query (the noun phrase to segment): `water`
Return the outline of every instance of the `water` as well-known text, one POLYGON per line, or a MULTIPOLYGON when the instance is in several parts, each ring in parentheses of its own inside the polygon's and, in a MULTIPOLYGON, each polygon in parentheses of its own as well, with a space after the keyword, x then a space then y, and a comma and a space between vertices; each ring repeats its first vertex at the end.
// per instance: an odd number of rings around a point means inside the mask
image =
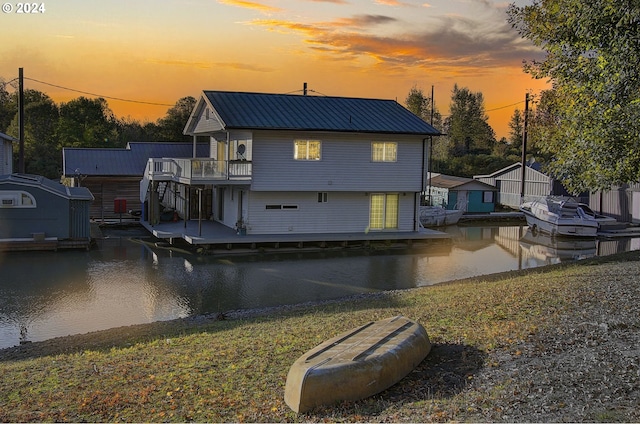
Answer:
POLYGON ((504 271, 529 268, 640 248, 640 239, 595 240, 559 243, 543 236, 533 237, 524 227, 452 227, 447 229, 455 238, 451 246, 433 245, 419 250, 372 252, 350 250, 221 257, 195 255, 183 250, 158 247, 148 241, 125 236, 103 239, 90 251, 8 253, 0 256, 0 348, 14 346, 23 341, 34 341, 122 326, 178 318, 198 314, 334 299, 355 294, 426 286, 450 280, 504 271))

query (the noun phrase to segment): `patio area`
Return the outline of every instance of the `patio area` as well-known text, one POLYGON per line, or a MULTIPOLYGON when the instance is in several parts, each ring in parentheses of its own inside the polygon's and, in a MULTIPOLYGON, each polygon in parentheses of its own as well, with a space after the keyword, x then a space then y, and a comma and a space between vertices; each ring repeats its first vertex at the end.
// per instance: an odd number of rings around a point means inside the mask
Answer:
POLYGON ((284 234, 240 235, 236 231, 217 222, 205 220, 201 221, 196 220, 184 221, 180 220, 175 222, 162 222, 153 226, 147 222, 139 221, 156 238, 167 240, 172 243, 174 239, 182 239, 193 245, 204 245, 223 246, 228 249, 239 247, 246 247, 255 248, 267 246, 276 248, 282 245, 292 245, 302 248, 312 244, 322 248, 331 245, 347 247, 351 245, 368 245, 372 242, 389 243, 402 243, 410 246, 415 242, 425 242, 433 240, 445 241, 450 239, 450 235, 439 231, 428 229, 422 229, 416 232, 377 232, 313 234, 284 234))

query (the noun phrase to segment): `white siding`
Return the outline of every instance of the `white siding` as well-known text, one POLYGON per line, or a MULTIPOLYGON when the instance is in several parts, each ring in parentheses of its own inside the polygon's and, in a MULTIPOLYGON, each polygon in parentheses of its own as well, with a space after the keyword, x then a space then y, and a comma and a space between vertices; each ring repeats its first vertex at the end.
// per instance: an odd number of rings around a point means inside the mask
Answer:
POLYGON ((358 191, 377 191, 382 192, 399 191, 420 192, 422 184, 422 167, 423 145, 421 138, 392 135, 343 134, 285 133, 256 133, 253 140, 253 168, 252 191, 341 191, 345 192, 358 191), (294 139, 312 139, 321 141, 321 160, 316 161, 293 160, 293 143, 294 139), (372 162, 371 141, 389 141, 398 143, 396 162, 372 162))
MULTIPOLYGON (((247 220, 248 234, 279 234, 302 233, 364 233, 369 225, 369 218, 370 198, 369 193, 361 192, 328 192, 328 202, 320 204, 317 200, 317 192, 259 192, 251 191, 249 198, 249 204, 247 220), (266 209, 266 205, 295 205, 298 209, 266 209)), ((400 193, 399 200, 399 227, 396 231, 414 231, 414 202, 415 196, 411 193, 400 193)))

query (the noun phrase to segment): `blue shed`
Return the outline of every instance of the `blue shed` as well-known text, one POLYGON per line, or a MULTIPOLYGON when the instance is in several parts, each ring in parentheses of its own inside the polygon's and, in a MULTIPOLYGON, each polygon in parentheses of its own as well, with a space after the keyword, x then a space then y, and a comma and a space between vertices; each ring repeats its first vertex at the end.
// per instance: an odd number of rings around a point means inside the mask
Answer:
POLYGON ((428 180, 429 188, 426 194, 431 197, 431 204, 436 205, 441 205, 448 209, 461 209, 468 213, 489 213, 495 211, 495 201, 497 188, 488 184, 473 179, 436 173, 428 173, 428 180))
POLYGON ((77 188, 67 187, 59 183, 37 175, 16 174, 0 175, 0 240, 15 239, 83 240, 90 240, 89 206, 94 197, 87 188, 77 188))

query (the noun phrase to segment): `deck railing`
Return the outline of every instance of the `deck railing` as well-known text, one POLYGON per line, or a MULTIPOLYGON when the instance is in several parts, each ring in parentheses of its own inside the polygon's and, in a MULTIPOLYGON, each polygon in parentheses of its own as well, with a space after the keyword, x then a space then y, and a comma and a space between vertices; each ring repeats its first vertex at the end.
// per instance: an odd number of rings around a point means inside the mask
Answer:
POLYGON ((251 179, 252 171, 252 165, 251 161, 241 160, 219 160, 208 158, 151 158, 147 167, 148 177, 153 180, 170 180, 188 183, 193 182, 230 180, 246 180, 251 179))

